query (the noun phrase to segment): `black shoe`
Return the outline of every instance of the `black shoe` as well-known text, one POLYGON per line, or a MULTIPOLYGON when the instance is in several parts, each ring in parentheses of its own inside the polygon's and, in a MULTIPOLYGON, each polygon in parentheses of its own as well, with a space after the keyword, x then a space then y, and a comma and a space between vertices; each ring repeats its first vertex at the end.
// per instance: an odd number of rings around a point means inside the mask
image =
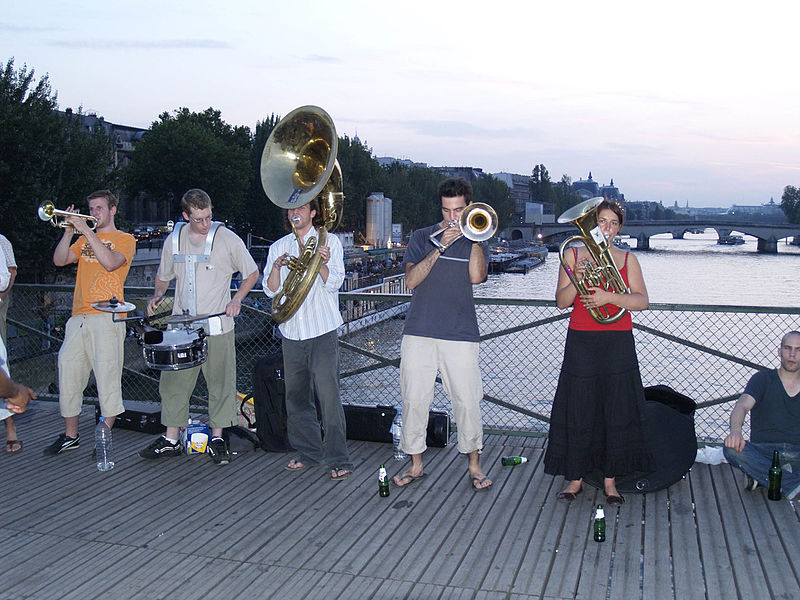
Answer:
POLYGON ((744 489, 747 491, 754 491, 759 487, 759 483, 749 475, 750 474, 745 473, 745 478, 744 489))
POLYGON ((148 459, 156 459, 164 457, 168 457, 177 456, 182 454, 182 449, 180 443, 176 442, 174 444, 170 442, 163 436, 160 436, 145 448, 139 451, 139 456, 148 459))
POLYGON ((216 437, 209 442, 206 450, 213 460, 215 464, 222 465, 229 463, 231 457, 229 449, 225 441, 222 438, 216 437))
POLYGON ((56 440, 51 445, 44 449, 43 455, 48 456, 54 456, 68 450, 76 449, 79 447, 80 437, 78 433, 74 438, 66 436, 66 434, 60 434, 56 440))

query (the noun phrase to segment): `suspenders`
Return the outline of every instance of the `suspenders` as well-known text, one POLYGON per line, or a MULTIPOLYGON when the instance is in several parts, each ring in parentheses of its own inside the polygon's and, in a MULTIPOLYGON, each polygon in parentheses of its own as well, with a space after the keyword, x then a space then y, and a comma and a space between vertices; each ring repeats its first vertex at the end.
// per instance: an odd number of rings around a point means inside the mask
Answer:
POLYGON ((213 221, 206 237, 203 254, 181 254, 179 247, 180 235, 183 228, 188 223, 182 222, 176 223, 173 230, 172 243, 173 248, 172 257, 174 263, 185 263, 186 285, 187 295, 186 302, 191 315, 197 315, 196 265, 200 263, 209 263, 215 234, 221 223, 213 221))

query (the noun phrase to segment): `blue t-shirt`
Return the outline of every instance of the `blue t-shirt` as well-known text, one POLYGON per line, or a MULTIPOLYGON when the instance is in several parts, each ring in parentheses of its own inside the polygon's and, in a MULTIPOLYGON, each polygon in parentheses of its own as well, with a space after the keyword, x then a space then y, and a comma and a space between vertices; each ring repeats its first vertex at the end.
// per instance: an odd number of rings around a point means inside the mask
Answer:
MULTIPOLYGON (((428 276, 412 291, 412 299, 405 323, 403 334, 447 340, 479 342, 479 333, 469 274, 469 259, 473 242, 461 236, 437 260, 428 276)), ((419 264, 435 247, 428 237, 440 227, 436 225, 413 231, 404 259, 404 265, 410 263, 419 264)), ((482 244, 484 255, 488 265, 488 245, 482 244)))
POLYGON ((777 370, 761 371, 752 376, 744 391, 756 400, 755 404, 751 412, 751 441, 755 443, 788 443, 800 445, 800 394, 790 397, 787 393, 778 375, 777 370))

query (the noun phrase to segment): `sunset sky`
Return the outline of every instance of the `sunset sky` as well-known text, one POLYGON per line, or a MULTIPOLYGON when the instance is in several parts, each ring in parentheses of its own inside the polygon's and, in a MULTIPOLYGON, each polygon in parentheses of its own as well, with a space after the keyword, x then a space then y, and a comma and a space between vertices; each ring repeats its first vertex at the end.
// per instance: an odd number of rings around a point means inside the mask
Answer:
POLYGON ((567 173, 574 181, 591 173, 602 186, 612 179, 629 200, 662 201, 665 205, 722 206, 779 202, 785 185, 800 186, 800 79, 797 60, 800 2, 617 2, 453 1, 357 2, 188 1, 123 3, 87 1, 0 2, 0 61, 14 58, 17 69, 27 63, 39 75, 48 74, 61 109, 82 107, 115 123, 147 127, 164 111, 215 107, 229 124, 250 126, 274 113, 281 115, 303 104, 318 104, 333 116, 339 135, 358 136, 379 156, 406 158, 433 166, 474 166, 489 172, 530 173, 534 165, 544 163, 554 181, 567 173))

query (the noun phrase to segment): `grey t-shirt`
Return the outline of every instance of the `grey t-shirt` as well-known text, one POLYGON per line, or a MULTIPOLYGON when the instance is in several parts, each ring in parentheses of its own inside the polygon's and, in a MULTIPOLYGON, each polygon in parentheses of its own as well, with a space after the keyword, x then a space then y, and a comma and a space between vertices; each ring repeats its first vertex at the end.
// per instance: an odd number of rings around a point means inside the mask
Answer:
MULTIPOLYGON (((406 317, 403 334, 447 340, 479 342, 479 333, 469 273, 469 258, 473 242, 463 237, 455 241, 437 260, 428 276, 413 290, 411 305, 406 317)), ((412 235, 404 259, 404 265, 410 263, 419 264, 435 247, 428 237, 440 227, 436 225, 417 230, 412 235)), ((484 255, 488 263, 488 246, 483 244, 484 255)))

